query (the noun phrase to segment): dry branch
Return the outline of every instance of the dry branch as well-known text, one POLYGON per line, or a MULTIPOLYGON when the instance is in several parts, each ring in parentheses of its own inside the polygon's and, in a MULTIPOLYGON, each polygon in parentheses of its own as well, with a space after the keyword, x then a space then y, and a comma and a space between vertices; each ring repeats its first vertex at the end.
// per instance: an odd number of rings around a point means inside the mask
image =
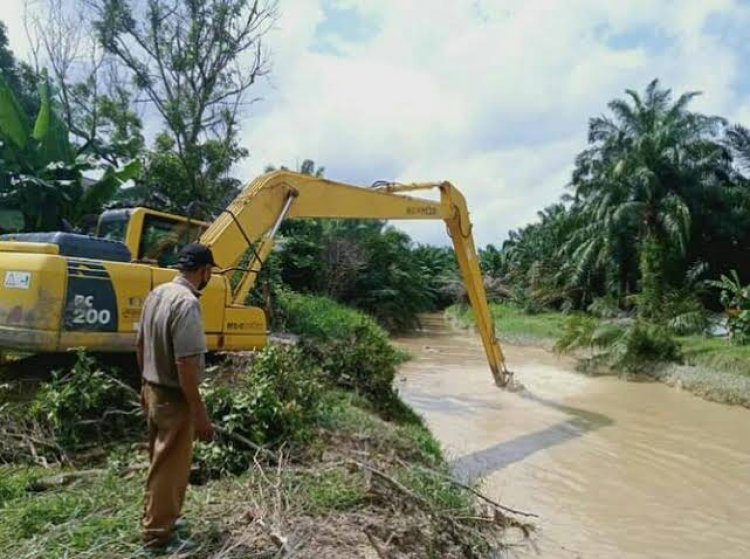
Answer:
MULTIPOLYGON (((65 472, 59 474, 38 479, 30 483, 27 490, 33 492, 40 492, 63 487, 80 480, 98 476, 107 473, 108 469, 98 468, 93 469, 65 472)), ((133 472, 140 471, 148 468, 147 464, 140 464, 127 467, 120 472, 124 475, 133 472)))
POLYGON ((414 467, 426 473, 442 479, 450 483, 471 493, 475 496, 496 508, 506 512, 521 516, 538 518, 538 515, 511 508, 501 504, 491 499, 470 486, 459 481, 451 476, 424 466, 416 464, 408 464, 400 459, 396 459, 403 467, 414 467))

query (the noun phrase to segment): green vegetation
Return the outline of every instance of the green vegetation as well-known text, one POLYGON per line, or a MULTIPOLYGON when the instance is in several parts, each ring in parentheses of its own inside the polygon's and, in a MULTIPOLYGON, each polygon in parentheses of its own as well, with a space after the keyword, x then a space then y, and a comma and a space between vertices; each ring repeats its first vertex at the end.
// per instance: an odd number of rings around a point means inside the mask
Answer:
MULTIPOLYGON (((199 556, 221 553, 233 547, 246 555, 280 551, 276 531, 315 553, 350 555, 362 545, 377 545, 418 556, 483 557, 498 545, 505 526, 526 527, 492 505, 480 507, 471 492, 451 479, 438 444, 416 415, 399 400, 391 385, 396 365, 402 357, 388 342, 386 332, 369 317, 324 298, 281 291, 277 313, 299 338, 297 345, 272 345, 257 354, 228 356, 201 388, 212 419, 222 428, 218 441, 196 445, 194 483, 184 510, 192 525, 192 538, 200 544, 199 556), (362 532, 362 519, 372 531, 362 532)), ((70 370, 42 383, 29 402, 5 402, 0 410, 0 477, 0 549, 10 557, 65 557, 138 556, 140 544, 139 524, 146 457, 136 392, 83 352, 70 370)))
POLYGON ((73 450, 88 446, 96 445, 107 440, 116 440, 134 436, 141 426, 141 421, 133 421, 139 412, 137 402, 130 402, 132 398, 130 391, 111 375, 104 372, 90 356, 83 352, 79 352, 77 361, 71 370, 65 374, 54 372, 52 380, 41 386, 30 407, 30 413, 37 420, 47 424, 61 447, 73 450))
POLYGON ((287 329, 300 335, 303 352, 314 362, 320 363, 326 378, 336 386, 350 390, 364 397, 380 412, 387 415, 405 412, 393 389, 396 366, 403 358, 390 343, 386 332, 372 319, 360 312, 349 309, 323 297, 304 295, 282 290, 278 295, 279 315, 285 317, 287 329))
MULTIPOLYGON (((279 230, 278 249, 267 259, 258 284, 268 286, 271 293, 283 287, 296 292, 322 296, 366 312, 390 332, 402 332, 418 326, 418 314, 443 308, 460 294, 455 258, 451 249, 422 246, 414 246, 408 235, 378 220, 301 220, 284 222, 279 230)), ((321 175, 322 169, 315 170, 314 162, 306 159, 300 170, 321 175)), ((338 331, 332 316, 331 322, 322 326, 332 332, 338 331)), ((252 302, 264 304, 255 293, 252 302)))
POLYGON ((677 337, 681 345, 685 361, 690 364, 721 371, 727 371, 732 372, 750 377, 750 345, 727 345, 726 340, 721 338, 708 338, 699 336, 677 337))
MULTIPOLYGON (((747 350, 739 346, 750 342, 750 156, 750 131, 740 125, 729 125, 724 119, 691 111, 690 104, 698 94, 692 91, 675 97, 655 79, 640 93, 627 89, 625 98, 612 100, 608 105, 609 113, 589 119, 588 147, 576 158, 574 171, 561 202, 539 212, 539 220, 511 233, 500 250, 490 246, 480 253, 482 268, 499 304, 491 307, 501 339, 553 345, 560 351, 576 351, 590 368, 651 374, 721 401, 750 402, 750 387, 742 380, 747 374, 747 350), (708 334, 727 325, 729 338, 718 339, 708 334), (702 372, 689 372, 681 364, 693 365, 702 372)), ((471 322, 471 312, 456 306, 448 313, 464 324, 471 322)))
POLYGON ((598 320, 589 316, 581 315, 569 317, 555 346, 556 351, 567 352, 581 348, 592 349, 597 352, 588 359, 589 364, 596 366, 604 366, 617 372, 634 373, 643 373, 653 369, 662 363, 683 361, 680 346, 664 328, 638 319, 628 325, 620 325, 598 320))
POLYGON ((133 161, 119 170, 115 165, 71 144, 69 140, 70 131, 57 115, 50 94, 50 86, 46 75, 40 78, 40 107, 33 126, 6 79, 0 73, 0 158, 2 162, 0 169, 0 194, 6 209, 16 210, 23 215, 24 230, 49 230, 59 228, 64 222, 79 223, 87 213, 96 212, 112 197, 122 183, 136 176, 140 169, 139 161, 133 161), (101 173, 101 178, 84 187, 84 172, 97 171, 101 173))
POLYGON ((731 276, 722 275, 720 281, 711 282, 712 285, 720 290, 720 299, 726 310, 728 315, 728 327, 730 335, 730 339, 737 344, 750 344, 750 285, 743 285, 736 271, 732 269, 731 276))
MULTIPOLYGON (((628 89, 625 99, 615 99, 608 104, 610 114, 590 119, 588 146, 577 158, 569 189, 562 202, 540 212, 540 221, 513 232, 503 246, 497 271, 509 287, 513 298, 526 309, 548 308, 585 310, 600 297, 609 298, 620 310, 636 312, 643 318, 662 324, 673 314, 668 302, 683 299, 669 295, 686 287, 694 292, 698 279, 715 277, 734 269, 746 283, 750 273, 748 251, 750 244, 750 200, 747 171, 747 131, 740 126, 728 127, 722 119, 690 111, 688 107, 697 94, 690 92, 675 98, 655 80, 640 94, 628 89)), ((709 294, 702 303, 715 304, 717 296, 709 294)))
MULTIPOLYGON (((212 419, 230 434, 242 436, 256 444, 274 446, 282 443, 296 445, 303 443, 313 436, 323 393, 322 375, 318 364, 306 358, 299 349, 269 346, 247 363, 240 365, 231 374, 220 379, 204 383, 203 391, 204 401, 212 419)), ((231 473, 236 474, 246 471, 252 464, 254 457, 246 446, 233 440, 226 440, 219 444, 198 443, 194 457, 205 475, 215 477, 231 473)))
MULTIPOLYGON (((511 304, 491 304, 491 310, 501 339, 506 342, 537 345, 575 354, 582 372, 593 373, 644 374, 668 384, 678 386, 708 400, 750 407, 750 345, 730 344, 726 338, 697 335, 677 336, 670 334, 668 327, 625 316, 620 312, 612 314, 612 309, 602 303, 595 307, 601 317, 583 313, 546 312, 538 314, 527 314, 520 308, 511 304)), ((465 307, 457 305, 446 310, 447 316, 462 326, 468 327, 473 324, 472 312, 465 307)))
MULTIPOLYGON (((559 312, 545 311, 531 314, 515 304, 490 304, 491 314, 497 326, 497 333, 501 340, 512 343, 537 343, 547 346, 551 346, 565 323, 566 317, 559 312)), ((473 312, 470 307, 463 305, 455 305, 447 309, 447 315, 464 325, 473 324, 473 312)))
MULTIPOLYGON (((236 545, 235 554, 278 552, 260 521, 316 550, 320 541, 329 540, 321 553, 351 553, 368 539, 358 522, 364 518, 372 527, 376 540, 384 545, 389 533, 404 541, 393 549, 411 549, 419 556, 429 556, 429 550, 439 557, 483 557, 489 545, 476 535, 486 531, 481 522, 455 521, 468 532, 463 534, 447 520, 480 514, 468 493, 443 479, 442 469, 433 469, 432 455, 420 455, 412 437, 415 427, 403 430, 364 411, 351 396, 341 392, 329 395, 336 405, 324 411, 320 419, 320 456, 286 464, 281 468, 266 464, 254 466, 240 475, 212 480, 189 491, 184 513, 191 523, 193 538, 199 545, 198 556, 216 554, 236 545), (472 539, 467 537, 469 531, 477 531, 472 539), (356 542, 343 536, 350 532, 356 542), (360 454, 366 447, 368 456, 360 454)), ((138 557, 140 545, 139 522, 143 485, 143 471, 125 475, 113 467, 94 477, 84 477, 70 485, 38 493, 28 493, 29 484, 58 470, 21 468, 0 466, 0 548, 6 557, 138 557)), ((430 437, 421 427, 420 438, 430 437)))

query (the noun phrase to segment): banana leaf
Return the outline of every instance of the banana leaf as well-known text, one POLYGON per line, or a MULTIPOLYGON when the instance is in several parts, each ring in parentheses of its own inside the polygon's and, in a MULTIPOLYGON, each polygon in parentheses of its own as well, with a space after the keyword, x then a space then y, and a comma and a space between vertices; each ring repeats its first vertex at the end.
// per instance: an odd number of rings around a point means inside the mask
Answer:
POLYGON ((46 165, 52 162, 61 162, 67 165, 71 164, 73 160, 73 151, 69 139, 69 131, 53 109, 50 97, 48 80, 44 79, 40 85, 41 106, 34 126, 33 137, 39 143, 38 150, 41 165, 46 165))
POLYGON ((79 216, 100 211, 101 207, 113 198, 122 184, 132 179, 136 178, 141 171, 141 164, 139 160, 132 160, 119 171, 115 171, 113 167, 109 167, 101 179, 86 188, 77 206, 76 212, 79 216))
POLYGON ((24 113, 19 104, 14 94, 1 74, 0 75, 0 134, 12 142, 17 148, 22 149, 25 147, 29 139, 29 126, 24 113))

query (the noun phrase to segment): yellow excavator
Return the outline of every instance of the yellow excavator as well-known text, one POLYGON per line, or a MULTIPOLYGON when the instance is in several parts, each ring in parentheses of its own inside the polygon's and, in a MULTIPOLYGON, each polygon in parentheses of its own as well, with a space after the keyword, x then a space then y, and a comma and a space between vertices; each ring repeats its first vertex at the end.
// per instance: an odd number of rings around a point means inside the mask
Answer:
POLYGON ((208 349, 223 351, 248 350, 264 347, 267 337, 266 315, 261 308, 245 305, 258 273, 272 249, 275 237, 283 220, 301 218, 444 220, 450 235, 489 364, 496 384, 504 387, 511 381, 490 315, 472 235, 472 229, 464 196, 449 182, 403 184, 380 182, 365 188, 286 171, 277 171, 255 178, 211 224, 146 208, 107 210, 100 216, 96 237, 66 233, 27 233, 4 235, 0 239, 0 351, 59 352, 81 347, 98 352, 132 352, 143 301, 152 287, 171 280, 177 272, 169 266, 175 262, 180 245, 196 240, 212 249, 218 267, 201 299, 208 349), (437 189, 440 201, 421 199, 403 193, 437 189))

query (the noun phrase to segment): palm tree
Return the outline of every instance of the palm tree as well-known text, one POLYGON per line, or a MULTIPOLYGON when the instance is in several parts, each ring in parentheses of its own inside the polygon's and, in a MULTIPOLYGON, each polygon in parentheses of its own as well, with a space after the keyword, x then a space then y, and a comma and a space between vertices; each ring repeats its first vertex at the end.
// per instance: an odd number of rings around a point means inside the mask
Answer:
POLYGON ((578 157, 572 183, 577 203, 583 208, 588 229, 586 249, 579 249, 579 257, 591 258, 589 252, 594 251, 601 263, 626 241, 637 248, 641 293, 640 310, 643 315, 652 317, 658 314, 666 282, 665 267, 668 258, 674 255, 685 256, 691 232, 691 210, 689 202, 699 190, 707 187, 712 176, 725 158, 725 151, 715 138, 724 120, 688 111, 688 105, 699 93, 690 91, 673 100, 671 90, 660 88, 658 80, 652 80, 642 96, 632 90, 626 90, 626 99, 615 99, 608 104, 612 115, 593 118, 589 124, 589 148, 578 157))
POLYGON ((729 128, 727 131, 726 138, 728 146, 735 156, 735 160, 742 171, 750 172, 750 129, 738 124, 729 128))

